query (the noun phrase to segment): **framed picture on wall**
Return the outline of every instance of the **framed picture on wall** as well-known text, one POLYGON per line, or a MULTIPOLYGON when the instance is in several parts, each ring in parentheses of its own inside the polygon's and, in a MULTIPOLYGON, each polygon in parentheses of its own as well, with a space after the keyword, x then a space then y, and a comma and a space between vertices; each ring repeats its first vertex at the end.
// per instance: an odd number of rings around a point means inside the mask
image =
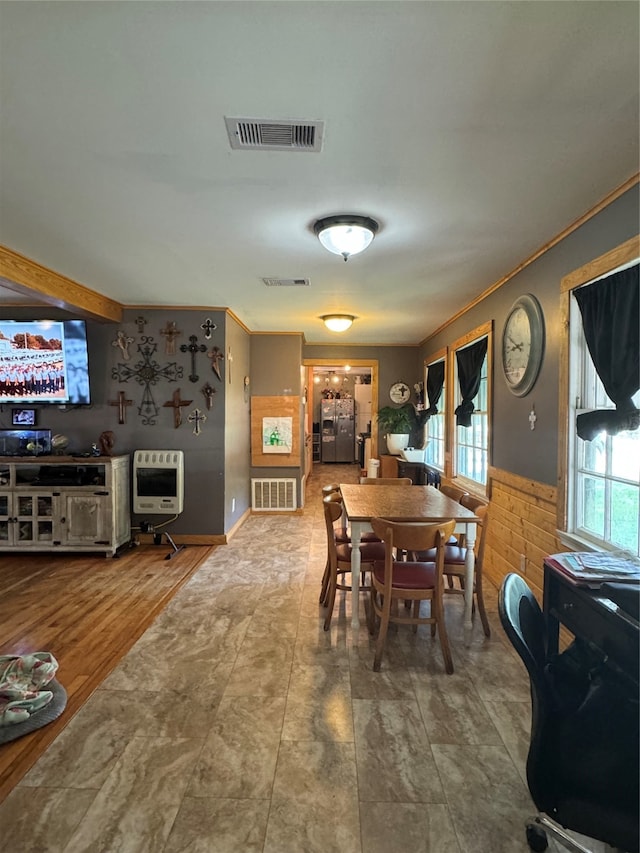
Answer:
POLYGON ((12 411, 12 425, 17 426, 36 426, 36 409, 30 408, 14 408, 12 411))

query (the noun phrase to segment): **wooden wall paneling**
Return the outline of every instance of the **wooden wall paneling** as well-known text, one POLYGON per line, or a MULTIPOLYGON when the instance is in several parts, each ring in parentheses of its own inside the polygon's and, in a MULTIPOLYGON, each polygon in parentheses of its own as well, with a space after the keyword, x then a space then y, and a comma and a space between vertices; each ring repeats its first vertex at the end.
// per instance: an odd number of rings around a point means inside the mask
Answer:
POLYGON ((256 467, 294 467, 299 468, 301 464, 300 423, 301 396, 251 396, 251 466, 256 467), (271 454, 262 452, 262 421, 264 417, 292 417, 292 448, 290 454, 271 454))

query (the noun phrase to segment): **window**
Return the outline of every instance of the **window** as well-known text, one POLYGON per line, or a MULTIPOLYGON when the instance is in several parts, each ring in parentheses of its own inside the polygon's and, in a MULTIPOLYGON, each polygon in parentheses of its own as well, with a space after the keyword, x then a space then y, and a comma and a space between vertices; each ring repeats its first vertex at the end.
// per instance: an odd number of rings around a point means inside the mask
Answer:
MULTIPOLYGON (((489 442, 489 401, 488 374, 488 357, 486 353, 481 364, 479 379, 479 387, 477 393, 473 398, 473 411, 470 417, 470 426, 455 425, 455 474, 485 485, 487 481, 489 442)), ((460 387, 457 361, 455 367, 456 382, 455 401, 456 409, 462 404, 463 396, 460 387)), ((457 351, 465 350, 461 346, 457 351)))
POLYGON ((445 407, 446 403, 445 374, 445 352, 441 357, 435 359, 427 367, 425 404, 431 413, 426 425, 426 436, 427 442, 425 459, 426 463, 432 465, 443 472, 445 467, 446 413, 445 407))
MULTIPOLYGON (((571 298, 569 308, 571 337, 569 356, 570 361, 568 415, 569 424, 567 502, 567 532, 597 547, 626 550, 640 556, 640 430, 625 430, 611 436, 603 429, 590 440, 582 440, 576 433, 576 417, 584 412, 598 410, 615 410, 615 405, 607 395, 593 363, 587 346, 580 312, 575 299, 571 298)), ((640 390, 632 397, 636 407, 640 407, 640 390)))

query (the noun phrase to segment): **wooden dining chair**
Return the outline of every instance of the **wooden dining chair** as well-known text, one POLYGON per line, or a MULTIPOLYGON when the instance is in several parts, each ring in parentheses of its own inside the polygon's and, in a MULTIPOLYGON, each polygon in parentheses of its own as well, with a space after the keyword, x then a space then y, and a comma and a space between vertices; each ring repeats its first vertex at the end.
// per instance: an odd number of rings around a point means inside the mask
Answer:
MULTIPOLYGON (((488 521, 488 511, 489 507, 486 501, 471 495, 468 495, 461 500, 461 504, 474 512, 478 518, 476 538, 474 548, 475 557, 474 572, 474 609, 476 604, 479 612, 485 636, 490 637, 491 632, 483 595, 483 567, 488 521)), ((465 567, 467 548, 463 545, 458 545, 447 543, 444 550, 444 575, 451 583, 445 587, 445 594, 465 595, 465 567), (458 580, 458 585, 452 582, 458 580)), ((421 559, 434 559, 434 549, 417 555, 421 559)))
POLYGON ((389 478, 378 478, 360 477, 360 485, 413 485, 413 481, 409 477, 389 478))
POLYGON ((395 522, 382 518, 375 518, 371 521, 374 532, 383 540, 385 552, 384 560, 375 562, 371 576, 371 604, 368 615, 370 632, 375 634, 375 621, 380 619, 373 666, 374 672, 380 669, 389 623, 411 624, 416 632, 419 624, 430 624, 432 637, 438 633, 446 670, 450 675, 453 671, 453 663, 444 619, 443 590, 444 547, 455 526, 455 520, 436 523, 417 523, 395 522), (427 561, 397 559, 398 553, 433 552, 435 559, 427 561), (429 616, 420 616, 421 601, 430 601, 429 616), (412 602, 413 607, 407 611, 398 607, 399 600, 412 602))
POLYGON ((454 500, 459 503, 461 503, 461 500, 464 496, 469 495, 469 492, 461 488, 447 483, 440 484, 440 491, 448 497, 454 500))
MULTIPOLYGON (((329 495, 323 499, 323 503, 327 536, 328 570, 323 578, 323 591, 320 601, 327 609, 323 630, 328 631, 331 623, 337 589, 351 591, 351 584, 346 582, 344 576, 351 571, 352 542, 338 542, 336 524, 343 512, 342 499, 336 499, 335 493, 329 495)), ((374 562, 384 560, 384 544, 376 538, 376 541, 361 541, 360 548, 361 574, 372 569, 374 562)), ((361 582, 360 591, 369 591, 369 586, 361 582)))

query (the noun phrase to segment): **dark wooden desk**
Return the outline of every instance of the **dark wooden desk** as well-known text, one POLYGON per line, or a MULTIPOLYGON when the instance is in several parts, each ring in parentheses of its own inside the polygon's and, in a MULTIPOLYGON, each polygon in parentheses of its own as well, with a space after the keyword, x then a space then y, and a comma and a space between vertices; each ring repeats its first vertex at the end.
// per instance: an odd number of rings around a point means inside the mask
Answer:
POLYGON ((576 585, 560 571, 545 562, 544 567, 544 588, 543 609, 547 655, 556 654, 558 650, 559 626, 564 625, 574 636, 587 641, 605 657, 629 676, 637 685, 640 671, 640 624, 606 597, 598 590, 576 585))

